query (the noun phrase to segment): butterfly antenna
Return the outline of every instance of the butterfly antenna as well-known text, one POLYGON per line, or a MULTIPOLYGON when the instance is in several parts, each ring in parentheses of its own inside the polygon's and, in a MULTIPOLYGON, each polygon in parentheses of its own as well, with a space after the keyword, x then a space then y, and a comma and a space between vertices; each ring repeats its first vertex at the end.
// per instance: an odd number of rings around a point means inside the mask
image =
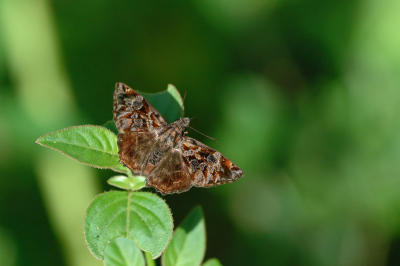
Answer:
POLYGON ((211 140, 216 141, 216 139, 207 135, 196 129, 190 126, 189 127, 189 128, 198 133, 210 139, 211 140))

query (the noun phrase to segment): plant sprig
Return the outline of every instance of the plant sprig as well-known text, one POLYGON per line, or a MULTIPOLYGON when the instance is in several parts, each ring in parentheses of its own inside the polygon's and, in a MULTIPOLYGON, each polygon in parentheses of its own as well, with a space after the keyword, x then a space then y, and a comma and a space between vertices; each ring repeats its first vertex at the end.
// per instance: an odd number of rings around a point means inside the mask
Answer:
MULTIPOLYGON (((101 260, 108 266, 135 265, 155 265, 153 260, 162 255, 162 265, 167 266, 185 266, 200 265, 204 258, 206 242, 205 224, 202 209, 196 206, 173 234, 173 220, 171 211, 163 199, 155 193, 138 191, 146 186, 145 177, 132 175, 131 171, 119 162, 117 139, 113 123, 107 122, 104 126, 90 125, 73 126, 46 134, 38 138, 35 142, 45 147, 55 150, 85 165, 102 169, 110 169, 119 174, 111 177, 106 181, 110 185, 123 190, 106 192, 98 195, 87 209, 84 228, 87 245, 94 257, 101 260)), ((170 123, 179 118, 183 111, 183 101, 179 93, 173 85, 168 85, 167 90, 154 94, 142 94, 170 123)), ((215 258, 202 264, 208 266, 216 266, 221 265, 215 258)))

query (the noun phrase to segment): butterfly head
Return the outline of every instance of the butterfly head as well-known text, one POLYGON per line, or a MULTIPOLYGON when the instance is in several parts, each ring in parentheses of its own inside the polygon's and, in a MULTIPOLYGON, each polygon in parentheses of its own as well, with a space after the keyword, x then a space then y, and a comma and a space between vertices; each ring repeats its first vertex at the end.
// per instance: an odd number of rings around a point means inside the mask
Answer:
POLYGON ((190 118, 186 117, 183 117, 178 120, 172 123, 171 126, 172 127, 179 132, 183 134, 186 130, 190 123, 190 118))
POLYGON ((187 128, 189 126, 190 122, 190 118, 186 117, 181 117, 183 118, 179 118, 181 119, 179 120, 183 128, 187 128))

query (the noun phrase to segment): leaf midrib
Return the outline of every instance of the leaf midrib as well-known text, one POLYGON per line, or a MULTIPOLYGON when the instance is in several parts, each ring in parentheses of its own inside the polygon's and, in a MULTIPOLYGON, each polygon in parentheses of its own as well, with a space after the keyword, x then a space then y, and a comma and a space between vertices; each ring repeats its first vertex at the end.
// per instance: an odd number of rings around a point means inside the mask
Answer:
MULTIPOLYGON (((108 154, 114 156, 118 156, 118 154, 117 153, 113 153, 106 151, 94 148, 88 148, 91 146, 85 146, 73 143, 57 141, 59 143, 65 144, 82 148, 86 148, 86 149, 100 152, 108 154)), ((56 147, 40 142, 44 145, 49 146, 54 148, 56 147)), ((61 151, 63 152, 67 152, 62 150, 56 148, 56 149, 61 151)), ((49 141, 47 142, 51 142, 53 141, 49 141)))

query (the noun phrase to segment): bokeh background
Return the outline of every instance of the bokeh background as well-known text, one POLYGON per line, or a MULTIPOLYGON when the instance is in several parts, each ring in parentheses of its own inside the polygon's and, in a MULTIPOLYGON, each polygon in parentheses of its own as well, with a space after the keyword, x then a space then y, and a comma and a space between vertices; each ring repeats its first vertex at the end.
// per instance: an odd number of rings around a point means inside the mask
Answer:
POLYGON ((218 257, 224 265, 320 265, 367 266, 400 265, 400 0, 354 0, 321 1, 313 0, 194 0, 184 1, 84 0, 0 0, 0 265, 101 265, 88 253, 83 238, 83 218, 86 207, 96 194, 111 189, 104 183, 112 172, 91 169, 34 144, 35 138, 49 131, 80 124, 101 124, 112 118, 112 96, 114 83, 119 80, 145 92, 156 92, 166 88, 167 83, 173 83, 185 96, 186 115, 194 118, 191 126, 218 139, 215 143, 192 131, 191 135, 218 149, 244 169, 245 177, 235 183, 211 189, 193 189, 187 193, 165 197, 178 224, 197 203, 203 207, 206 217, 208 244, 206 257, 218 257))

